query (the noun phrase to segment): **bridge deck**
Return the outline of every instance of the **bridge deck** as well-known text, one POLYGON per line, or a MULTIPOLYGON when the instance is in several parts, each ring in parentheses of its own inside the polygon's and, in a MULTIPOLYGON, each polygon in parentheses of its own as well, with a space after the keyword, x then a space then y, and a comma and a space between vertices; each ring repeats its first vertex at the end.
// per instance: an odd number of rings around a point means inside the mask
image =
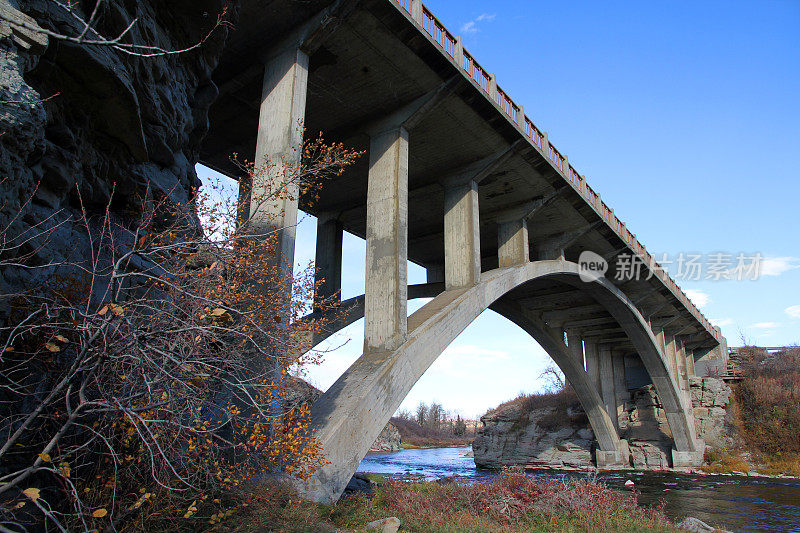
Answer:
MULTIPOLYGON (((201 154, 201 162, 235 178, 237 172, 228 159, 235 152, 249 158, 254 154, 264 61, 272 48, 306 20, 327 6, 332 13, 306 43, 310 59, 306 113, 307 132, 323 131, 326 137, 366 151, 370 145, 365 127, 422 97, 441 91, 434 105, 428 106, 410 130, 408 259, 434 271, 444 264, 443 189, 440 182, 455 171, 488 158, 502 157, 480 183, 479 193, 482 270, 497 268, 497 221, 510 211, 540 200, 551 199, 529 219, 531 259, 547 259, 550 244, 565 242, 565 259, 575 261, 584 249, 610 256, 628 249, 649 263, 652 258, 581 177, 486 72, 424 7, 416 20, 409 11, 411 3, 389 0, 311 1, 300 4, 286 0, 246 0, 238 27, 213 77, 221 92, 211 111, 211 127, 201 154)), ((671 280, 660 271, 650 279, 625 283, 621 288, 652 320, 667 322, 686 339, 686 343, 699 348, 716 346, 722 337, 671 280)), ((601 323, 606 340, 626 344, 611 316, 571 288, 532 285, 515 295, 543 313, 543 317, 555 326, 587 324, 592 331, 601 323)), ((301 198, 301 208, 313 214, 336 213, 349 233, 365 237, 368 158, 364 157, 332 186, 325 187, 314 205, 301 198)))

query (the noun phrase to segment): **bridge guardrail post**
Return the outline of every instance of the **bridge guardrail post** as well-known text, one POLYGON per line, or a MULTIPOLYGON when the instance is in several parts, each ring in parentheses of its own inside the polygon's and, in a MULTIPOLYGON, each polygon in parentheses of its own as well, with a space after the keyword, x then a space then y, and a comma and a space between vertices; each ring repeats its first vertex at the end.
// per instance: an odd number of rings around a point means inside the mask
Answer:
POLYGON ((423 6, 421 0, 410 0, 410 11, 412 18, 416 21, 422 26, 423 22, 423 6))
POLYGON ((495 74, 490 74, 489 76, 488 93, 492 100, 497 104, 497 83, 495 74))
POLYGON ((455 36, 455 42, 453 52, 453 57, 459 68, 463 70, 464 68, 463 42, 462 36, 455 36))

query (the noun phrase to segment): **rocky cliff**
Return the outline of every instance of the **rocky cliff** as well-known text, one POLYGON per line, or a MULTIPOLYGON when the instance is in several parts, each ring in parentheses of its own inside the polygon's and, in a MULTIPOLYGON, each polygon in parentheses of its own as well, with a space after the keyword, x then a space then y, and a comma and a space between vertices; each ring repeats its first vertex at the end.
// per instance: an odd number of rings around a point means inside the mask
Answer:
MULTIPOLYGON (((553 405, 540 405, 532 407, 530 401, 521 399, 509 402, 489 412, 481 418, 482 427, 478 430, 473 446, 476 466, 491 468, 513 465, 553 468, 586 468, 593 465, 594 434, 580 405, 574 397, 563 397, 553 405)), ((661 469, 670 467, 671 436, 663 408, 653 386, 649 385, 632 391, 630 398, 621 405, 618 421, 621 438, 628 440, 631 453, 631 465, 638 469, 661 469)), ((726 411, 732 391, 722 380, 712 378, 693 378, 690 382, 697 434, 711 447, 726 446, 726 411)), ((537 403, 549 403, 540 399, 537 403)))
MULTIPOLYGON (((42 30, 75 37, 84 30, 79 18, 88 19, 95 2, 71 2, 72 12, 49 0, 0 0, 0 54, 0 225, 6 246, 2 255, 28 253, 28 267, 68 261, 79 265, 89 257, 88 231, 82 220, 81 205, 91 226, 108 208, 111 219, 122 224, 134 224, 144 207, 166 197, 170 202, 186 204, 199 182, 194 169, 201 141, 208 129, 207 110, 219 92, 210 78, 224 45, 228 30, 218 26, 200 48, 186 53, 156 57, 133 56, 106 46, 92 46, 46 36, 42 30), (26 242, 21 249, 9 250, 9 237, 26 242), (36 235, 47 229, 52 230, 46 243, 37 242, 36 235)), ((169 50, 183 49, 201 41, 216 24, 217 16, 225 10, 228 20, 236 20, 237 0, 201 0, 141 1, 109 0, 101 2, 94 26, 101 36, 114 38, 136 19, 123 42, 156 45, 169 50)), ((46 272, 5 265, 0 271, 0 293, 8 294, 36 286, 38 277, 46 272)))
POLYGON ((581 405, 572 394, 558 399, 555 405, 532 406, 523 398, 504 404, 481 417, 482 426, 478 430, 472 446, 476 465, 485 468, 499 468, 505 466, 520 465, 549 468, 581 468, 592 464, 592 445, 594 436, 581 405))

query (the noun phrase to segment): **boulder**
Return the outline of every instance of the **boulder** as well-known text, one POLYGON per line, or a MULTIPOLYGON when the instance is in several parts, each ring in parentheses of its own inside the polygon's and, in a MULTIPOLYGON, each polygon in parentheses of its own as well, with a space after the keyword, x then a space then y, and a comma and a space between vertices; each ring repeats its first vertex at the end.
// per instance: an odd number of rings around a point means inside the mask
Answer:
POLYGON ((382 533, 395 533, 399 530, 401 523, 400 519, 396 517, 390 517, 383 519, 374 521, 367 524, 365 529, 368 531, 378 531, 382 533))

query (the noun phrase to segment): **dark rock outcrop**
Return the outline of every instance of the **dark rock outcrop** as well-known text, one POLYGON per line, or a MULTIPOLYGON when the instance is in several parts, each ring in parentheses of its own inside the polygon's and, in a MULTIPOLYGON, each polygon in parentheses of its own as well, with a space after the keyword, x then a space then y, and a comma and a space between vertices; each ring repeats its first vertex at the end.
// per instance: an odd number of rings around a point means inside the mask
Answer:
MULTIPOLYGON (((200 48, 183 54, 148 58, 131 56, 108 47, 77 44, 37 33, 37 27, 68 35, 78 35, 82 28, 72 14, 48 0, 0 0, 4 17, 22 20, 29 30, 5 23, 0 25, 0 201, 0 227, 10 237, 33 236, 51 228, 47 242, 32 241, 16 253, 30 253, 29 265, 65 262, 82 263, 90 256, 87 229, 79 222, 82 204, 90 221, 103 215, 108 205, 110 217, 119 224, 135 224, 144 207, 162 199, 184 205, 200 184, 194 169, 201 141, 208 129, 207 111, 218 91, 210 79, 226 40, 228 29, 220 26, 200 48)), ((136 18, 127 41, 155 45, 172 50, 182 49, 200 41, 216 23, 217 15, 227 8, 227 19, 235 20, 238 0, 173 0, 169 2, 109 0, 102 3, 95 28, 106 37, 115 37, 136 18)), ((0 292, 8 294, 35 287, 39 278, 52 272, 6 266, 0 270, 0 292)), ((74 9, 91 8, 95 2, 77 2, 74 9)), ((14 251, 3 250, 6 257, 14 251)))

